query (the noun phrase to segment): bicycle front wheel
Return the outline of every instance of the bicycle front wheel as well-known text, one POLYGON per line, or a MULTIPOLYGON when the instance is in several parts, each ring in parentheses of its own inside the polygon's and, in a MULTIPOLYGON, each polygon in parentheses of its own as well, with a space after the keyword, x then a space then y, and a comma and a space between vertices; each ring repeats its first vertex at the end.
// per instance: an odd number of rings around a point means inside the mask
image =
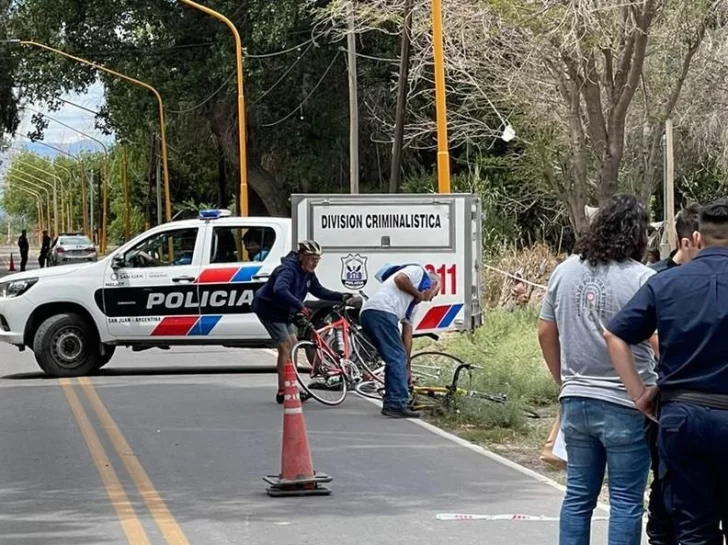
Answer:
POLYGON ((411 367, 413 377, 425 383, 441 382, 443 375, 449 375, 459 365, 464 363, 462 360, 448 353, 437 351, 421 351, 412 355, 411 360, 411 367))
POLYGON ((292 358, 296 372, 298 382, 302 389, 314 399, 327 406, 336 406, 342 403, 347 395, 348 387, 348 380, 346 374, 339 361, 335 360, 329 353, 311 341, 299 341, 292 350, 292 358), (307 361, 310 365, 310 371, 302 371, 298 369, 307 361))

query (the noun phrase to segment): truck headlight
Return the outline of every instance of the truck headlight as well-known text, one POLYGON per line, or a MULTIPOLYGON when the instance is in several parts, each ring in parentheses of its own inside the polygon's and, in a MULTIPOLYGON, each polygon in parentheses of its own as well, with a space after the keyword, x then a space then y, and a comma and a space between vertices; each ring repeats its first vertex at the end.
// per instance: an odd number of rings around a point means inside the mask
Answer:
POLYGON ((38 278, 28 278, 26 279, 9 281, 0 283, 0 298, 8 298, 17 297, 23 294, 35 284, 38 280, 38 278))

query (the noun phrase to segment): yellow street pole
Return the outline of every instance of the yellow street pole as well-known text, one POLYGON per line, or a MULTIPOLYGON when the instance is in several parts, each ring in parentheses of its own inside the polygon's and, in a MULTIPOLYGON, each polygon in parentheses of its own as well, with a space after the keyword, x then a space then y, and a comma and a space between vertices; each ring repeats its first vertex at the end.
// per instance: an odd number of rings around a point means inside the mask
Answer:
POLYGON ((39 189, 46 193, 47 201, 46 199, 47 217, 48 228, 50 231, 51 205, 51 199, 49 190, 45 187, 39 184, 33 182, 29 180, 23 176, 21 176, 14 172, 9 172, 8 175, 13 177, 17 180, 23 182, 39 189))
POLYGON ((220 13, 199 4, 191 0, 179 0, 183 3, 207 14, 226 24, 233 34, 235 41, 235 45, 237 80, 237 93, 239 141, 240 198, 240 213, 243 217, 248 216, 248 181, 246 147, 246 133, 245 110, 243 75, 243 56, 242 43, 239 32, 233 23, 226 17, 220 13))
POLYGON ((29 110, 45 117, 52 121, 61 125, 95 142, 101 146, 104 151, 105 157, 102 168, 102 181, 103 195, 101 231, 99 239, 100 245, 100 252, 104 255, 106 251, 107 239, 108 211, 108 197, 110 180, 109 175, 109 151, 106 145, 99 139, 67 124, 44 113, 29 107, 25 108, 29 110))
POLYGON ((443 29, 443 21, 441 0, 432 0, 432 29, 434 49, 433 51, 434 61, 437 129, 437 144, 438 150, 437 155, 438 193, 451 193, 449 156, 447 130, 445 77, 444 58, 443 29))
POLYGON ((163 101, 159 92, 153 87, 147 83, 116 71, 94 62, 78 57, 57 49, 37 42, 26 40, 3 40, 3 43, 18 43, 25 45, 37 47, 57 54, 80 63, 109 74, 144 88, 153 93, 158 103, 163 170, 165 193, 165 206, 166 222, 171 221, 171 204, 167 149, 166 134, 166 125, 163 101))
MULTIPOLYGON (((60 222, 61 231, 64 227, 64 220, 65 212, 63 206, 64 199, 63 196, 63 183, 61 178, 54 173, 39 168, 22 158, 16 157, 12 159, 13 164, 17 162, 23 166, 31 168, 37 172, 49 175, 56 179, 53 183, 34 177, 34 178, 52 187, 54 194, 54 207, 57 207, 54 211, 54 216, 57 220, 58 211, 59 211, 57 198, 60 193, 60 213, 61 217, 60 222), (55 181, 59 182, 57 185, 55 181)), ((58 224, 56 221, 55 225, 56 235, 60 232, 58 229, 58 224)))
POLYGON ((91 238, 89 223, 88 211, 86 207, 87 198, 86 193, 86 177, 85 168, 81 159, 79 159, 79 169, 81 190, 82 208, 82 216, 83 230, 87 237, 91 238))
POLYGON ((68 197, 67 202, 69 205, 69 210, 67 218, 68 219, 67 230, 70 232, 74 230, 73 225, 73 208, 72 204, 73 200, 72 188, 73 176, 70 170, 63 166, 58 164, 57 165, 55 161, 50 164, 55 169, 59 168, 65 171, 68 176, 68 197))
MULTIPOLYGON (((97 116, 101 116, 101 113, 89 108, 59 97, 58 100, 64 103, 93 114, 97 116)), ((130 216, 130 210, 131 208, 128 190, 125 194, 125 214, 127 217, 130 216)), ((128 173, 127 175, 127 185, 128 183, 128 173)), ((127 239, 130 234, 126 234, 127 239)), ((70 227, 69 230, 73 230, 70 227)))
MULTIPOLYGON (((88 227, 88 220, 86 208, 85 176, 84 166, 81 158, 61 149, 41 141, 37 141, 35 142, 55 151, 60 154, 67 156, 79 163, 79 167, 81 184, 82 212, 83 218, 83 225, 84 233, 91 239, 91 234, 88 227)), ((14 134, 32 141, 28 136, 17 133, 14 134)))
POLYGON ((42 197, 39 193, 21 186, 13 184, 13 186, 22 191, 35 197, 37 207, 36 212, 38 216, 38 220, 39 234, 43 229, 43 218, 42 197))
POLYGON ((122 184, 125 202, 124 221, 124 230, 125 242, 130 241, 130 212, 129 201, 130 199, 128 181, 128 160, 126 146, 122 144, 121 146, 122 154, 122 184))
MULTIPOLYGON (((53 193, 53 224, 55 233, 58 234, 58 188, 55 182, 50 182, 32 174, 29 172, 23 172, 23 177, 27 176, 23 181, 36 187, 38 187, 44 190, 48 196, 48 228, 50 231, 50 226, 51 216, 50 212, 51 208, 51 190, 53 193), (27 180, 30 178, 43 184, 42 186, 27 180)), ((16 176, 20 176, 17 172, 10 171, 9 174, 16 176)))

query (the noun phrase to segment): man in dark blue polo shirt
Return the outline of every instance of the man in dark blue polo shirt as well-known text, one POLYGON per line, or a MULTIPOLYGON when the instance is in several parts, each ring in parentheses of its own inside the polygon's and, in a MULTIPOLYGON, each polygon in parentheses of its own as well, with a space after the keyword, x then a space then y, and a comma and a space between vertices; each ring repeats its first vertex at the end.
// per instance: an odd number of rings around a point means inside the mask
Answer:
POLYGON ((691 545, 717 545, 723 543, 719 527, 728 507, 728 361, 728 199, 720 199, 702 208, 695 241, 701 249, 693 261, 653 276, 609 323, 605 335, 613 363, 636 406, 651 418, 659 418, 658 448, 660 460, 659 471, 664 480, 665 504, 675 525, 678 542, 691 545), (645 386, 636 371, 630 346, 648 339, 657 329, 660 352, 657 387, 645 386), (659 388, 660 394, 660 411, 655 415, 655 397, 659 388))
MULTIPOLYGON (((651 483, 648 510, 649 515, 646 529, 649 545, 678 545, 673 523, 665 506, 663 484, 659 471, 659 460, 657 444, 657 439, 659 427, 655 422, 647 420, 647 438, 651 453, 653 478, 651 483)), ((663 272, 691 261, 698 252, 695 233, 699 230, 699 220, 700 208, 696 203, 683 209, 676 215, 675 223, 678 247, 666 258, 649 266, 658 272, 663 272)))

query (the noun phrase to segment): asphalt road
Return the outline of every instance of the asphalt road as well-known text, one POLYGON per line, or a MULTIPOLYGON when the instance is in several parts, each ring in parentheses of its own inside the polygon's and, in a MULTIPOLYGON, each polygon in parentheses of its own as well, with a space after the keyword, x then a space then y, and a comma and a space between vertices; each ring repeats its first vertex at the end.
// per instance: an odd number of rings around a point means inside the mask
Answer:
MULTIPOLYGON (((331 497, 268 498, 262 476, 279 473, 282 409, 274 401, 273 357, 266 350, 248 351, 208 347, 134 353, 122 349, 100 375, 90 379, 56 380, 42 377, 31 353, 0 345, 0 545, 124 545, 202 545, 235 544, 257 545, 450 544, 538 545, 558 543, 558 523, 538 521, 440 521, 438 513, 558 515, 562 493, 554 487, 410 421, 385 419, 375 405, 353 394, 338 408, 326 408, 310 400, 303 407, 316 470, 333 476, 331 497)), ((594 544, 606 543, 607 522, 593 522, 594 544)))
MULTIPOLYGON (((5 246, 0 246, 0 278, 13 273, 8 271, 10 260, 11 253, 12 254, 15 267, 18 273, 20 269, 20 256, 17 248, 13 248, 5 246)), ((29 261, 28 259, 27 269, 31 270, 39 268, 37 257, 37 250, 34 254, 32 247, 29 256, 29 261)))

